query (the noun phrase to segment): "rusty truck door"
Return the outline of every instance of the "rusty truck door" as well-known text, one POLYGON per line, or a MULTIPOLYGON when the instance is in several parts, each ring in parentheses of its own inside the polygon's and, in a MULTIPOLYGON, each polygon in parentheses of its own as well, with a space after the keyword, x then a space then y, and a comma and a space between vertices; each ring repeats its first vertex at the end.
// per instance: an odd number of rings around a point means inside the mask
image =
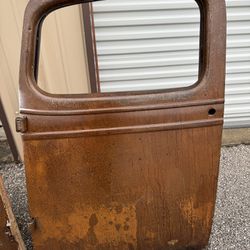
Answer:
POLYGON ((30 0, 25 13, 20 70, 20 116, 17 120, 17 129, 22 133, 30 212, 35 222, 34 228, 32 233, 35 249, 192 249, 200 249, 208 243, 212 222, 215 203, 223 121, 225 68, 225 39, 226 35, 225 6, 224 0, 197 0, 201 11, 201 43, 199 81, 194 86, 177 90, 145 91, 107 94, 55 95, 45 93, 37 86, 34 75, 37 50, 37 37, 42 21, 49 12, 58 8, 88 1, 78 0, 30 0))

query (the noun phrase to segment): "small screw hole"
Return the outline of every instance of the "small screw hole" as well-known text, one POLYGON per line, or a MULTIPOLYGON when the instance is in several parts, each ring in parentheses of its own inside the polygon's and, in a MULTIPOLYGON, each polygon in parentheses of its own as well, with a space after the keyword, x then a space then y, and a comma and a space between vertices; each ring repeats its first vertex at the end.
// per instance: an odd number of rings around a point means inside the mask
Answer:
POLYGON ((209 109, 208 113, 211 117, 212 116, 216 114, 216 109, 212 108, 210 109, 209 109))

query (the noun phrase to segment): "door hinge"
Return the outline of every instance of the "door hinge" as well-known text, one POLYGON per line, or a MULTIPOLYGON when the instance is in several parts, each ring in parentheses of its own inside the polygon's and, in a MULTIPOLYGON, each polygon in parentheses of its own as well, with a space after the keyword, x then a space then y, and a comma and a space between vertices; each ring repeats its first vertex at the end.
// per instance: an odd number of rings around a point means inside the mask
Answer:
POLYGON ((20 116, 16 117, 16 131, 20 133, 24 133, 26 132, 28 128, 27 123, 27 117, 23 116, 20 116))
POLYGON ((28 229, 31 234, 36 228, 37 226, 37 219, 35 218, 31 218, 29 222, 28 223, 28 229))

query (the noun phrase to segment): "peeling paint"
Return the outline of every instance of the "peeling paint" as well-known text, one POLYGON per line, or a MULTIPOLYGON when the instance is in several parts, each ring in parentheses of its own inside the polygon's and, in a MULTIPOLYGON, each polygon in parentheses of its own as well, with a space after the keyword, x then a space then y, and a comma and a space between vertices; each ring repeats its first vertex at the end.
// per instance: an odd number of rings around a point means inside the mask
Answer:
POLYGON ((83 240, 84 244, 88 246, 93 246, 104 245, 112 243, 114 246, 118 246, 121 242, 125 242, 135 249, 137 245, 136 238, 137 228, 137 224, 135 210, 135 205, 123 205, 114 203, 109 206, 101 206, 98 208, 94 208, 87 206, 78 206, 71 214, 68 218, 63 217, 57 220, 53 220, 50 218, 37 218, 44 226, 38 230, 44 231, 36 240, 36 242, 41 243, 51 238, 54 238, 69 242, 76 242, 83 240), (117 211, 117 206, 120 209, 117 211))
POLYGON ((210 227, 211 223, 211 220, 212 216, 211 216, 213 209, 213 203, 211 202, 201 203, 200 205, 196 205, 200 203, 198 203, 195 198, 191 197, 190 199, 183 200, 180 204, 180 208, 183 216, 188 222, 189 224, 193 225, 197 225, 197 223, 198 223, 202 224, 204 229, 210 227))
POLYGON ((170 240, 172 241, 168 241, 168 245, 170 246, 174 246, 180 241, 176 240, 170 240))

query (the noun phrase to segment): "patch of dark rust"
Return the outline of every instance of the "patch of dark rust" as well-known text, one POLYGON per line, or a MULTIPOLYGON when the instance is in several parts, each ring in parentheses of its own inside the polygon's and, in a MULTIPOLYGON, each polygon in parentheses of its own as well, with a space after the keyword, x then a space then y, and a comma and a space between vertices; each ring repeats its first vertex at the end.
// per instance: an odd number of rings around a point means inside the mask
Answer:
POLYGON ((121 224, 116 224, 115 226, 117 231, 119 231, 121 227, 121 224))
POLYGON ((88 243, 89 244, 94 245, 98 244, 98 241, 94 231, 94 227, 98 224, 98 220, 96 216, 96 214, 92 214, 90 218, 89 219, 89 226, 90 226, 87 233, 86 240, 88 243))
POLYGON ((90 227, 93 227, 97 225, 98 224, 98 220, 96 216, 96 214, 92 214, 89 220, 89 223, 90 227))

